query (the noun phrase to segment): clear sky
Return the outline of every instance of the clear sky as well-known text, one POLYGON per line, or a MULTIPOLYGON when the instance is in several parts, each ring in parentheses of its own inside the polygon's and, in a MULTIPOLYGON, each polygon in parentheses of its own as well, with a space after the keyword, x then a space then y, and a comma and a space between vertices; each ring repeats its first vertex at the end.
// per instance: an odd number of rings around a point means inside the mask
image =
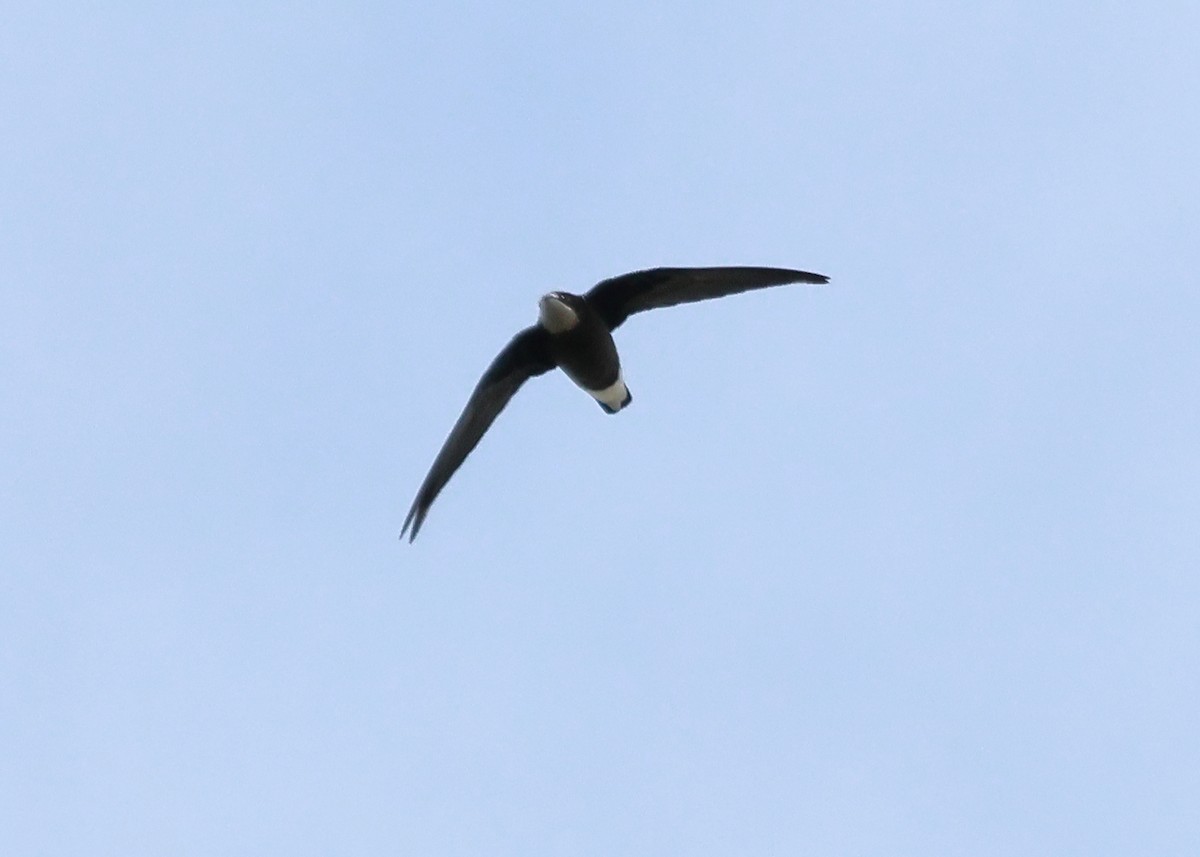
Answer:
POLYGON ((1200 13, 1195 3, 740 3, 23 3, 4 12, 0 45, 0 852, 10 855, 1063 855, 1200 854, 1200 13), (527 385, 440 498, 414 546, 396 538, 412 496, 480 373, 551 288, 581 291, 608 275, 659 265, 766 264, 817 270, 833 280, 634 317, 617 335, 634 404, 610 418, 558 372, 527 385))

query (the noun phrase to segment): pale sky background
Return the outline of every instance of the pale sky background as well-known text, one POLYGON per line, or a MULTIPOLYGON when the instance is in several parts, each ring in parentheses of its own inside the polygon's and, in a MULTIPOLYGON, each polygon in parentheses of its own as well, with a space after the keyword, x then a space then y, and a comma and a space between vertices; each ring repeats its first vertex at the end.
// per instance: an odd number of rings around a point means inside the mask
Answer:
POLYGON ((0 19, 0 847, 6 855, 1003 855, 1200 854, 1200 8, 1194 3, 1029 3, 391 3, 19 4, 0 19), (581 291, 610 274, 656 265, 770 264, 825 272, 830 287, 783 289, 636 317, 618 335, 634 405, 610 418, 558 373, 527 385, 439 499, 413 547, 396 539, 410 500, 481 371, 551 288, 581 291))

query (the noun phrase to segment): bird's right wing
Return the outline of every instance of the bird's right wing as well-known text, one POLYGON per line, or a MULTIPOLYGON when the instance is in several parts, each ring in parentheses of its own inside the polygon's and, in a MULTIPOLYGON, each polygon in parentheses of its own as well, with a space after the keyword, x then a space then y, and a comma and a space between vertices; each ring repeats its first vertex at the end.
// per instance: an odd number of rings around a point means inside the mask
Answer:
POLYGON ((523 383, 530 378, 550 371, 555 365, 548 352, 545 331, 536 325, 519 332, 497 356, 479 381, 463 411, 440 450, 418 492, 404 522, 401 538, 411 529, 410 542, 415 538, 433 501, 523 383))

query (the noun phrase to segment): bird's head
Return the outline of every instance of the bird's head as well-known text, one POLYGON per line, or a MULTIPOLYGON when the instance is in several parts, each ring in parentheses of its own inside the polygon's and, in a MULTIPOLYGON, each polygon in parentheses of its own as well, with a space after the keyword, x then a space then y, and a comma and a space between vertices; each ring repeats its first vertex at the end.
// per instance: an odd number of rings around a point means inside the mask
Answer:
POLYGON ((583 300, 580 296, 562 292, 551 292, 541 298, 538 305, 539 311, 538 320, 540 325, 550 333, 560 333, 571 329, 578 324, 580 317, 580 311, 583 300))

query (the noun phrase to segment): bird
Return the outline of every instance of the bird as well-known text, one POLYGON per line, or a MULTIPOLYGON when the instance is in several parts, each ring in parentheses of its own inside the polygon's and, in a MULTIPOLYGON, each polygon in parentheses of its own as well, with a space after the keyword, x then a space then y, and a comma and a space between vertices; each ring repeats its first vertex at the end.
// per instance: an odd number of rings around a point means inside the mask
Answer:
POLYGON ((616 414, 629 405, 633 397, 624 379, 612 332, 635 313, 737 294, 747 291, 795 283, 827 284, 827 276, 805 271, 769 267, 735 266, 731 267, 660 267, 627 273, 601 281, 582 295, 554 290, 539 298, 537 322, 516 334, 484 372, 420 486, 400 532, 401 540, 408 532, 410 544, 416 538, 435 499, 525 381, 559 368, 608 414, 616 414))

